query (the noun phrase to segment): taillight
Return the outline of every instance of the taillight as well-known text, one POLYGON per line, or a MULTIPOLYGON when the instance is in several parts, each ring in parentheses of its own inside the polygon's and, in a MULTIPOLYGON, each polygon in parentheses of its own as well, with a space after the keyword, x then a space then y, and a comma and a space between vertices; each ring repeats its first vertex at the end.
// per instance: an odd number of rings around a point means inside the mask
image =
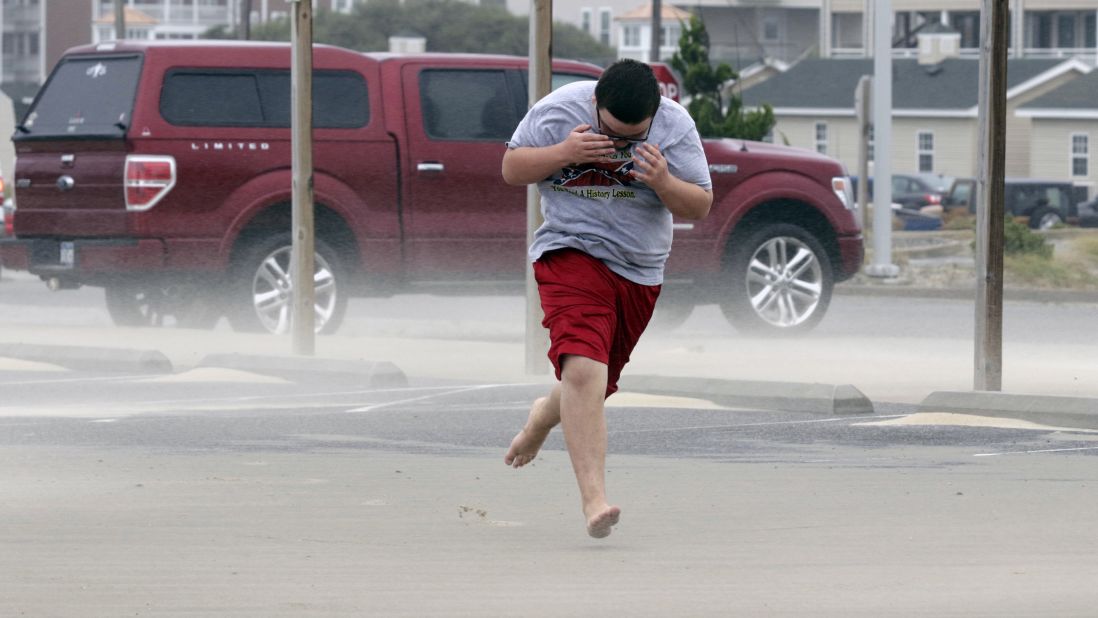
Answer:
POLYGON ((941 203, 941 195, 937 194, 927 194, 925 197, 928 204, 931 205, 937 205, 941 203))
POLYGON ((172 156, 129 155, 126 159, 125 174, 125 193, 126 209, 130 211, 145 211, 156 205, 174 186, 176 179, 176 163, 172 156))

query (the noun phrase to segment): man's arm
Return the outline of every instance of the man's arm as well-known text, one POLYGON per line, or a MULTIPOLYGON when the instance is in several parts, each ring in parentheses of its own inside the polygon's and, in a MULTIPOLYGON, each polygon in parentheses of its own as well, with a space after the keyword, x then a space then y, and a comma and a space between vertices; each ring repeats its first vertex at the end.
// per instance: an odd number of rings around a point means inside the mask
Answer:
POLYGON ((631 173, 633 177, 645 183, 656 192, 662 202, 675 216, 685 219, 702 219, 707 216, 711 207, 713 197, 712 192, 700 186, 680 179, 671 174, 668 169, 667 162, 660 151, 658 145, 643 143, 634 150, 634 168, 631 173))
POLYGON ((565 140, 555 145, 544 147, 520 147, 507 150, 503 158, 502 173, 504 181, 511 185, 525 185, 540 182, 566 166, 580 163, 597 162, 614 153, 613 143, 603 135, 588 132, 592 126, 588 124, 581 124, 574 128, 565 140))

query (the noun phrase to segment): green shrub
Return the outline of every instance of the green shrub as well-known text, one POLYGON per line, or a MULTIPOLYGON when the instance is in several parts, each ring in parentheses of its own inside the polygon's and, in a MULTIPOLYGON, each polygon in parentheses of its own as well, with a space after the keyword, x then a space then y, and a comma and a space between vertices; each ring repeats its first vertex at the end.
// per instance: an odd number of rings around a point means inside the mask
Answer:
MULTIPOLYGON (((1052 258, 1054 247, 1041 235, 1034 232, 1024 224, 1008 216, 1005 220, 1004 233, 1004 255, 1009 256, 1027 256, 1031 255, 1047 260, 1052 258)), ((977 241, 973 240, 970 244, 971 248, 975 251, 977 241)))
POLYGON ((1005 238, 1004 251, 1005 255, 1014 256, 1031 255, 1046 259, 1051 259, 1054 247, 1041 235, 1034 232, 1028 227, 1012 218, 1008 217, 1005 221, 1005 238))

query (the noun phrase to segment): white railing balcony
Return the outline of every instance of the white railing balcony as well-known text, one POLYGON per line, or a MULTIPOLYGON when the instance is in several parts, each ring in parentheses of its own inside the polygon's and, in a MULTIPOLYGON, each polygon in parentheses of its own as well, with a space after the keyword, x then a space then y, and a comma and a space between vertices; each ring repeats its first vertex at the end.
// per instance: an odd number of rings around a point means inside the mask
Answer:
POLYGON ((1095 47, 1083 48, 1034 48, 1028 47, 1024 49, 1024 56, 1028 58, 1053 59, 1063 59, 1081 56, 1087 56, 1094 57, 1098 52, 1095 47))
MULTIPOLYGON (((1091 48, 1025 48, 1023 57, 1034 59, 1065 59, 1077 57, 1081 57, 1098 61, 1098 50, 1091 48)), ((832 58, 856 58, 871 57, 872 53, 867 55, 862 47, 843 47, 841 48, 832 48, 830 54, 832 58)), ((918 48, 893 48, 892 53, 894 58, 917 58, 919 54, 918 48)), ((959 55, 962 58, 974 59, 979 57, 979 48, 966 48, 960 48, 959 55)))
POLYGON ((41 7, 37 5, 15 5, 15 6, 3 6, 3 21, 5 26, 12 26, 16 29, 40 25, 41 20, 41 7))
POLYGON ((232 23, 230 7, 226 5, 200 5, 184 4, 178 0, 156 2, 136 2, 130 6, 134 9, 143 13, 163 25, 186 24, 196 24, 207 26, 232 23))

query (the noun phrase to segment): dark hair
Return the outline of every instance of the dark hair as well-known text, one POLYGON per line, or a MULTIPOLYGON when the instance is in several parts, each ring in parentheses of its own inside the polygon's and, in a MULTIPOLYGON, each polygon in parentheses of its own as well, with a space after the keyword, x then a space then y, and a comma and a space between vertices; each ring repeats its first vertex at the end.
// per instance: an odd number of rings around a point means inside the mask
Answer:
POLYGON ((607 110, 619 121, 629 124, 637 124, 655 115, 660 103, 661 97, 657 80, 650 66, 636 60, 622 59, 608 67, 597 82, 595 96, 598 107, 607 110))

